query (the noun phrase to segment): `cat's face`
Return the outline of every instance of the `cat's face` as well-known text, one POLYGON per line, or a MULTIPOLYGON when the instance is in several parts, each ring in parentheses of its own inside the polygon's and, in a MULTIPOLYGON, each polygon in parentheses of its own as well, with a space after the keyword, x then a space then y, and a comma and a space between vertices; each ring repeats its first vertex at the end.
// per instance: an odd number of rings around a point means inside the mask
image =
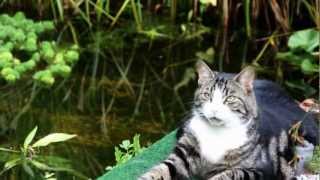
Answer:
POLYGON ((203 62, 199 61, 196 68, 198 73, 198 87, 195 94, 195 105, 194 109, 196 113, 206 120, 210 124, 216 126, 235 126, 246 123, 251 120, 254 120, 257 116, 257 107, 255 97, 253 91, 253 82, 255 75, 254 71, 252 67, 248 67, 244 69, 237 75, 232 79, 226 79, 222 77, 219 77, 218 73, 211 71, 209 67, 203 62))

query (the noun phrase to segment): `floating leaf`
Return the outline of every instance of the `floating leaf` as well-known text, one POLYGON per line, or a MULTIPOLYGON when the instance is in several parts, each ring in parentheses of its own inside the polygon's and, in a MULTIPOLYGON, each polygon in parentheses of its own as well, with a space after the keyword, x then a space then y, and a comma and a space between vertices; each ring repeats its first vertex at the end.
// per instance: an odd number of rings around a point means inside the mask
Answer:
POLYGON ((59 133, 53 133, 51 134, 50 134, 40 139, 33 144, 32 147, 41 147, 46 146, 52 143, 59 142, 61 142, 66 141, 75 137, 77 136, 73 134, 59 133))
POLYGON ((26 151, 27 148, 34 138, 36 134, 38 127, 37 126, 35 127, 34 128, 27 136, 24 142, 23 147, 26 151))

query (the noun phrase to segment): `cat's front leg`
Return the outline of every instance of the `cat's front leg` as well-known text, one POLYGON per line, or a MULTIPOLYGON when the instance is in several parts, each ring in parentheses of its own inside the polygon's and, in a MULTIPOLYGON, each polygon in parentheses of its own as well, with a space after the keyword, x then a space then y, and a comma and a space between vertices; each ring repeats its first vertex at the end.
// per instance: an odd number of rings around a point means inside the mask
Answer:
POLYGON ((191 148, 193 148, 190 144, 186 143, 178 142, 177 146, 175 147, 173 151, 168 157, 166 160, 148 170, 148 171, 138 178, 138 180, 179 180, 190 179, 191 169, 195 169, 195 165, 199 162, 199 157, 198 153, 194 150, 191 148))
POLYGON ((213 176, 213 177, 208 178, 208 180, 244 180, 250 180, 263 179, 262 173, 256 170, 252 169, 229 169, 231 170, 226 170, 213 176))
POLYGON ((174 153, 173 153, 169 155, 168 159, 164 160, 164 161, 148 170, 148 171, 138 178, 138 180, 180 180, 189 179, 189 174, 188 170, 183 161, 181 158, 174 153))

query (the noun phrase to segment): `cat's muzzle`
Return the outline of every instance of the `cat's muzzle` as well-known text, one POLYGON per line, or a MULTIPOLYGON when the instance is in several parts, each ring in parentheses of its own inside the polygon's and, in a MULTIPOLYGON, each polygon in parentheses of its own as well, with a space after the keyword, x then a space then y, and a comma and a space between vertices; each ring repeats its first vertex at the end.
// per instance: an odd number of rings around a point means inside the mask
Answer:
POLYGON ((208 123, 215 126, 220 126, 224 125, 224 121, 216 117, 205 117, 208 123))

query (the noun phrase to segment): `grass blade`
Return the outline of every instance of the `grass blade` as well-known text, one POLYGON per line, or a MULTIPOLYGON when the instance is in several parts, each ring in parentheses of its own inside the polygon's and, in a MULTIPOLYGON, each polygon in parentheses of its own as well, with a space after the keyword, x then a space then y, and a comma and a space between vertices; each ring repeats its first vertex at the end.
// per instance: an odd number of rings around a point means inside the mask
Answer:
POLYGON ((64 13, 63 6, 61 2, 61 0, 56 0, 56 2, 58 10, 60 16, 59 16, 61 21, 64 21, 64 13))
POLYGON ((127 6, 130 1, 131 0, 126 0, 122 5, 120 9, 117 13, 115 17, 110 26, 111 29, 117 22, 122 13, 127 6))

